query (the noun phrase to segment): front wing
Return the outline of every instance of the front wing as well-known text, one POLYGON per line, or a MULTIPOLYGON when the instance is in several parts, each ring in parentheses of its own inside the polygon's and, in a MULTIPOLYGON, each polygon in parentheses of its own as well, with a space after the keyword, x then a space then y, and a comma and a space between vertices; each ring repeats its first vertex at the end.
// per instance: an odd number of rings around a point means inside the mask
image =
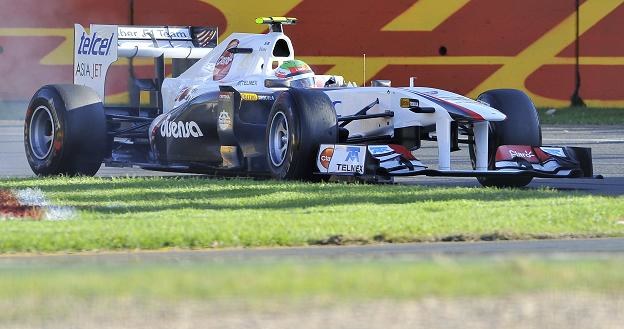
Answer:
POLYGON ((415 176, 420 175, 431 176, 473 177, 514 176, 528 176, 546 178, 568 178, 593 177, 591 148, 552 146, 505 145, 498 147, 494 160, 494 168, 486 171, 466 170, 444 170, 430 169, 420 161, 406 148, 400 145, 363 145, 321 144, 316 160, 319 173, 323 175, 356 176, 366 179, 387 178, 395 176, 415 176))

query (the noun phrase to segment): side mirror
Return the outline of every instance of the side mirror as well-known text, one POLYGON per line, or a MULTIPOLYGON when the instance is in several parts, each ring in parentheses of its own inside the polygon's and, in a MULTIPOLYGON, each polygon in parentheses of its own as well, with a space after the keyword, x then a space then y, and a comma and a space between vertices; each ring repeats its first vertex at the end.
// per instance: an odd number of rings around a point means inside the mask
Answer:
POLYGON ((290 88, 290 80, 278 79, 266 79, 265 82, 265 87, 270 88, 290 88))
POLYGON ((328 87, 332 85, 336 84, 336 80, 334 76, 331 77, 325 82, 324 87, 328 87))

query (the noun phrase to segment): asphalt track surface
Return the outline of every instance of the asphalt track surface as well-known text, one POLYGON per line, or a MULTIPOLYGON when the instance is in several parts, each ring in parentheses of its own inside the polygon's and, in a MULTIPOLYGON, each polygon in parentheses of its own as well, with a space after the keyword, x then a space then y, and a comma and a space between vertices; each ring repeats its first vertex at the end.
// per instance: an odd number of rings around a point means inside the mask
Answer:
MULTIPOLYGON (((594 173, 603 175, 606 179, 534 179, 528 188, 548 187, 563 191, 576 191, 595 194, 610 195, 624 195, 624 126, 603 126, 583 127, 561 126, 545 126, 543 130, 543 145, 559 145, 591 147, 593 155, 594 173)), ((0 177, 32 177, 33 174, 25 158, 23 139, 23 123, 19 121, 0 121, 0 177)), ((475 178, 421 177, 397 178, 397 183, 437 186, 458 186, 475 187, 479 185, 475 178)), ((156 176, 173 175, 168 173, 148 171, 134 168, 120 168, 102 167, 97 176, 156 176)), ((435 168, 437 161, 437 149, 435 143, 426 143, 420 151, 418 158, 425 163, 435 168)), ((469 169, 470 164, 467 149, 452 154, 452 168, 457 169, 469 169)))
MULTIPOLYGON (((561 254, 577 253, 594 254, 599 253, 620 254, 624 253, 624 239, 595 239, 587 240, 498 241, 494 242, 402 244, 388 245, 255 249, 246 249, 195 251, 181 251, 69 255, 49 257, 43 256, 0 256, 4 265, 16 262, 40 261, 45 258, 53 262, 128 262, 140 260, 168 261, 238 259, 273 257, 317 257, 321 258, 344 257, 379 257, 407 255, 424 257, 438 254, 453 256, 471 255, 526 254, 561 254)), ((603 175, 605 179, 536 179, 527 187, 531 189, 546 187, 564 191, 574 191, 584 193, 618 196, 624 195, 624 126, 598 126, 588 127, 558 126, 545 126, 543 130, 543 145, 561 145, 591 147, 593 155, 594 173, 603 175)), ((33 175, 25 159, 23 141, 23 127, 21 122, 13 121, 0 121, 0 177, 32 177, 33 175)), ((479 186, 475 178, 414 177, 397 179, 398 184, 441 186, 479 186)), ((150 176, 170 174, 127 168, 110 168, 102 167, 97 176, 150 176)), ((427 144, 422 148, 418 158, 426 164, 435 164, 437 160, 437 149, 434 144, 427 144)), ((466 149, 452 154, 452 167, 458 169, 468 169, 469 159, 466 149)))
POLYGON ((28 254, 20 255, 0 255, 0 271, 3 266, 11 267, 19 265, 115 265, 149 263, 184 263, 246 261, 299 260, 319 260, 382 259, 393 258, 422 259, 433 259, 438 257, 459 258, 510 257, 514 256, 558 258, 575 257, 621 257, 624 253, 624 238, 605 239, 538 240, 522 241, 468 242, 447 242, 425 243, 390 244, 354 246, 340 246, 239 249, 207 250, 184 250, 119 252, 37 255, 28 254))

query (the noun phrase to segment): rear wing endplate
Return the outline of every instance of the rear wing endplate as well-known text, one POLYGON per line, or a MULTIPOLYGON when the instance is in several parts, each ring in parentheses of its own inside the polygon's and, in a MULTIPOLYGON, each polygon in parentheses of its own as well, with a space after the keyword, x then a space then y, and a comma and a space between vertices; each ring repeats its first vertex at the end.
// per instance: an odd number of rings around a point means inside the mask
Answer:
POLYGON ((106 76, 109 66, 121 57, 130 58, 136 57, 186 59, 199 59, 205 56, 216 47, 218 39, 218 27, 164 26, 128 26, 106 25, 91 25, 89 34, 81 25, 76 23, 74 37, 74 84, 89 86, 104 100, 104 88, 106 76))

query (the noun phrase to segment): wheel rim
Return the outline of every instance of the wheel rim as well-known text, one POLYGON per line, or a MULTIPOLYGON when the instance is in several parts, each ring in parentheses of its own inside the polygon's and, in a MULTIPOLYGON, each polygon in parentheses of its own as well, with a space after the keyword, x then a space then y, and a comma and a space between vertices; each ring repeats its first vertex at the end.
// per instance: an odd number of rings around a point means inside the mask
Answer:
POLYGON ((33 155, 40 160, 45 159, 51 152, 53 144, 53 140, 55 133, 55 129, 51 112, 46 106, 40 106, 35 109, 30 122, 29 135, 30 147, 33 155))
POLYGON ((289 131, 288 123, 285 114, 282 112, 277 112, 274 116, 271 122, 269 134, 269 156, 273 165, 277 167, 283 163, 287 154, 289 143, 288 139, 289 131))

